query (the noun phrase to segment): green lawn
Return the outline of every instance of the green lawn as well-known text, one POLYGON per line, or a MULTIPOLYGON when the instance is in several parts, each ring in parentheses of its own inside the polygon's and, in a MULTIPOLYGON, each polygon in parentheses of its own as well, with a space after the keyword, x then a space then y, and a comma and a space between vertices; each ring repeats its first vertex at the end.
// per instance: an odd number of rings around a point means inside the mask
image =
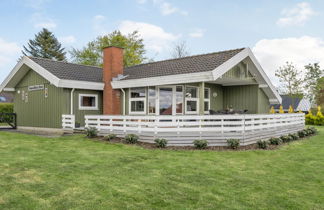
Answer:
POLYGON ((267 151, 260 150, 254 151, 190 151, 150 150, 139 147, 120 144, 113 144, 90 140, 80 136, 72 136, 56 138, 48 138, 0 131, 0 209, 152 209, 160 208, 175 209, 324 209, 324 128, 320 128, 320 134, 312 138, 291 143, 277 150, 267 151))

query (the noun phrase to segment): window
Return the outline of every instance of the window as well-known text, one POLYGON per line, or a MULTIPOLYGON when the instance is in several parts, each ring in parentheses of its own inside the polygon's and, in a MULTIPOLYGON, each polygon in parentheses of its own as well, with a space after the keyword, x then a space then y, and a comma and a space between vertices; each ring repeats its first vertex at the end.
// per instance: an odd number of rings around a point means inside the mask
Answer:
POLYGON ((187 114, 198 114, 198 105, 199 107, 198 101, 199 103, 198 94, 198 88, 196 87, 187 86, 186 89, 185 100, 186 110, 185 110, 187 114))
POLYGON ((79 94, 79 110, 98 110, 98 95, 94 94, 79 94))
POLYGON ((176 86, 176 94, 175 92, 176 96, 176 114, 183 114, 183 94, 184 96, 183 91, 183 86, 176 86))
POLYGON ((129 113, 132 114, 145 114, 146 112, 145 108, 146 102, 146 89, 144 88, 134 88, 130 89, 130 99, 129 101, 130 105, 130 109, 129 113))
POLYGON ((210 90, 209 88, 205 88, 204 91, 204 113, 207 114, 209 113, 210 107, 210 90))
POLYGON ((148 90, 148 113, 151 114, 155 114, 156 112, 156 88, 154 87, 149 87, 148 90))

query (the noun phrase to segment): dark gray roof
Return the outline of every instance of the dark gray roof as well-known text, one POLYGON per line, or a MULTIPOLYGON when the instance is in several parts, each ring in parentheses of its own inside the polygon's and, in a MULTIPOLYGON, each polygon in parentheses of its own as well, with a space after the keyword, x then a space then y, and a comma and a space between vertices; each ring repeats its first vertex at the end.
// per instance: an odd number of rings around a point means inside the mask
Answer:
POLYGON ((234 56, 246 48, 237 49, 205 54, 185 57, 176 59, 166 60, 144 64, 142 64, 130 67, 124 69, 124 76, 128 75, 124 80, 132 79, 136 79, 152 77, 181 74, 201 72, 211 71, 213 70, 234 56))
MULTIPOLYGON (((128 67, 124 69, 124 75, 127 76, 124 80, 145 78, 152 77, 200 72, 212 71, 219 66, 246 48, 237 49, 224 51, 206 54, 191 56, 175 59, 160 61, 128 67)), ((93 66, 81 65, 59 61, 55 61, 48 59, 31 57, 29 58, 47 70, 60 79, 85 81, 98 82, 102 82, 102 68, 93 66)))
POLYGON ((281 95, 282 100, 282 104, 275 104, 269 105, 271 106, 269 107, 274 106, 274 109, 279 109, 280 107, 280 105, 282 105, 284 110, 288 110, 290 105, 293 105, 293 109, 295 109, 296 110, 301 100, 301 98, 297 97, 291 97, 288 95, 281 95))
POLYGON ((86 81, 95 82, 102 82, 102 68, 93 66, 83 65, 76 64, 59 61, 54 61, 49 59, 30 57, 28 57, 38 64, 50 72, 57 77, 61 79, 72 80, 86 81))

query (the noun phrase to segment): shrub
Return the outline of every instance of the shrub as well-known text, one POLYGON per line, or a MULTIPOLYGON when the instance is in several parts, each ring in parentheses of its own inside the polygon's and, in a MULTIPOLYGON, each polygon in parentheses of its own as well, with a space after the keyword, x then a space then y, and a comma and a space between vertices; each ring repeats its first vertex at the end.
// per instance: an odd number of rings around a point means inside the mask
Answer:
POLYGON ((302 138, 306 136, 307 136, 307 132, 306 132, 303 130, 299 131, 297 132, 299 133, 297 133, 300 138, 302 138))
POLYGON ((137 135, 133 134, 127 134, 125 137, 125 139, 126 143, 130 144, 134 144, 137 143, 137 142, 139 138, 137 135))
POLYGON ((195 140, 193 143, 196 148, 199 149, 203 149, 207 148, 208 144, 207 140, 195 140))
POLYGON ((263 149, 267 149, 268 147, 268 142, 264 140, 260 140, 256 142, 258 143, 257 144, 259 148, 263 149))
POLYGON ((293 140, 291 136, 285 135, 287 136, 282 136, 279 138, 283 141, 282 142, 286 143, 292 141, 293 140))
POLYGON ((310 133, 312 134, 316 134, 317 133, 317 129, 314 127, 311 127, 307 128, 310 133))
POLYGON ((269 140, 270 144, 274 145, 278 145, 282 144, 282 140, 279 138, 270 138, 269 140))
POLYGON ((97 137, 98 133, 98 132, 97 128, 93 127, 90 127, 86 128, 86 136, 90 138, 92 138, 97 137))
POLYGON ((165 139, 161 138, 158 138, 153 141, 155 142, 157 147, 160 148, 165 148, 167 146, 167 142, 169 142, 165 139))
POLYGON ((288 136, 293 140, 298 140, 299 138, 300 137, 296 134, 289 134, 288 136))
POLYGON ((105 139, 109 141, 117 137, 116 134, 110 134, 106 136, 105 139))
POLYGON ((13 103, 0 103, 0 113, 13 113, 13 103))
POLYGON ((238 139, 231 139, 227 140, 227 142, 228 146, 232 149, 237 149, 240 145, 240 140, 238 139))

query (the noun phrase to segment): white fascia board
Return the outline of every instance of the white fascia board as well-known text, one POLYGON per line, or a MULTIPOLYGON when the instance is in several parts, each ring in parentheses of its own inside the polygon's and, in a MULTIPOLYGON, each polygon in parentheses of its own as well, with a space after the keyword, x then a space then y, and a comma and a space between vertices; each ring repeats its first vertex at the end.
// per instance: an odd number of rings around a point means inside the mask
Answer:
POLYGON ((10 92, 14 92, 15 90, 15 88, 3 88, 3 91, 10 92))
POLYGON ((269 99, 269 103, 272 104, 280 104, 281 102, 277 99, 269 99))
POLYGON ((13 77, 16 73, 21 67, 24 63, 24 58, 20 60, 15 66, 9 74, 5 79, 0 86, 0 92, 2 92, 5 88, 9 82, 13 77))
POLYGON ((104 88, 104 83, 94 82, 83 81, 71 80, 59 80, 58 87, 67 88, 83 89, 94 90, 103 90, 104 88))
POLYGON ((181 74, 164 76, 156 77, 151 77, 139 79, 123 80, 117 81, 113 81, 111 82, 112 86, 114 89, 127 88, 138 87, 151 86, 166 85, 177 84, 186 83, 203 82, 212 81, 213 79, 212 73, 210 71, 206 72, 201 72, 195 73, 181 74))
POLYGON ((259 88, 267 88, 270 87, 266 84, 259 84, 259 88))

